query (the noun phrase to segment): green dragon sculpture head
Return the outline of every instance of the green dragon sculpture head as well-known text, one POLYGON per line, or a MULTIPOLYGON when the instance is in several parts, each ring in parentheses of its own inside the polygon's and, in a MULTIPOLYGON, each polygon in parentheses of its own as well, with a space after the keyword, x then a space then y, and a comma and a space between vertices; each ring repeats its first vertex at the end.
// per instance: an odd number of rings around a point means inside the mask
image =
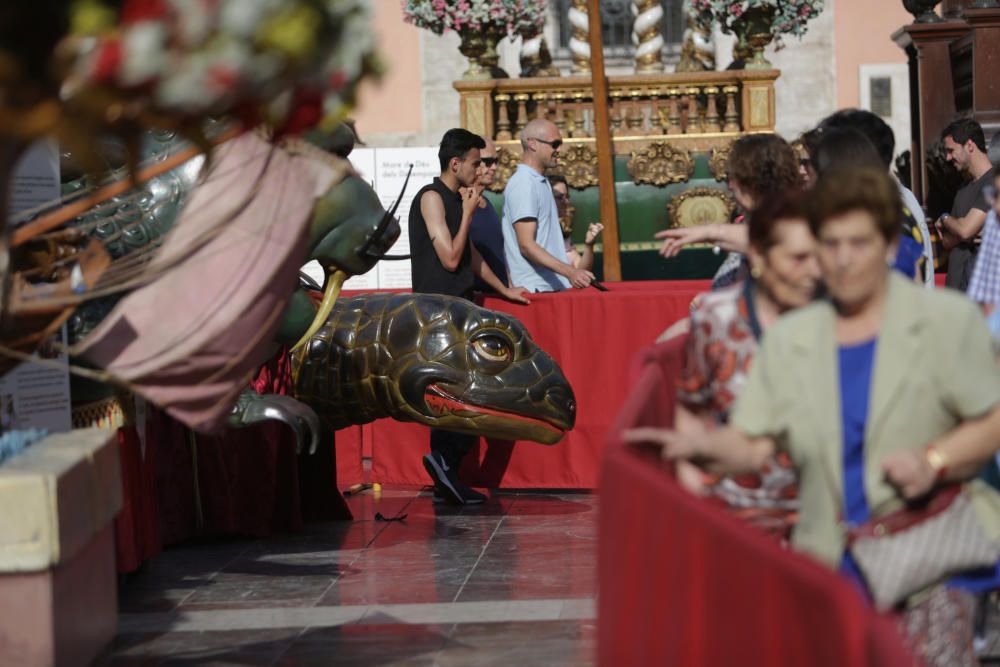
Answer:
POLYGON ((398 239, 401 230, 398 221, 384 210, 378 197, 369 184, 360 177, 352 174, 346 177, 317 200, 312 218, 309 260, 316 260, 326 268, 342 271, 349 276, 364 274, 372 268, 398 239))
POLYGON ((313 407, 333 428, 365 423, 385 416, 454 431, 504 439, 530 440, 554 445, 575 423, 575 400, 571 386, 554 360, 534 343, 522 324, 508 314, 483 309, 464 299, 430 294, 369 294, 338 301, 325 325, 293 357, 295 397, 313 407))

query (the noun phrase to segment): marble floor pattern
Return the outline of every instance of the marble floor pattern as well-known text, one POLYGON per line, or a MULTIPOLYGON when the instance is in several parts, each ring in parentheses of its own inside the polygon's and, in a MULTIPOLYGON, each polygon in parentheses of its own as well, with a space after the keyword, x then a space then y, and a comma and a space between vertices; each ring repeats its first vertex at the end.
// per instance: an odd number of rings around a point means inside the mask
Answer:
POLYGON ((279 665, 285 667, 320 665, 413 666, 541 665, 581 667, 594 664, 596 567, 596 496, 584 493, 494 493, 485 506, 462 508, 434 505, 427 490, 386 490, 378 498, 370 491, 348 499, 356 521, 308 524, 303 532, 257 540, 220 540, 169 548, 122 582, 118 637, 97 665, 279 665), (402 521, 378 521, 376 512, 388 518, 405 517, 402 521))
MULTIPOLYGON (((263 539, 215 540, 169 548, 121 582, 118 636, 97 666, 224 665, 245 666, 482 666, 492 665, 585 667, 594 664, 595 636, 596 496, 585 493, 493 493, 485 506, 462 508, 434 505, 427 490, 389 490, 376 497, 371 491, 348 498, 356 520, 308 524, 302 532, 263 539), (403 521, 376 521, 376 514, 403 521)), ((989 608, 986 640, 979 656, 984 663, 1000 664, 1000 614, 996 600, 989 608)))

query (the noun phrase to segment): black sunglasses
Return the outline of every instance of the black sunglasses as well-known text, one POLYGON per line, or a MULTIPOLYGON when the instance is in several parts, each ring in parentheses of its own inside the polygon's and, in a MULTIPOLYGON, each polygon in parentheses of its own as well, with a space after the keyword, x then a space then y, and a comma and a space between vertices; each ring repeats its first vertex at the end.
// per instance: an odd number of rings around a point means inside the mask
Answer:
POLYGON ((498 163, 498 158, 494 157, 482 157, 481 160, 482 165, 488 168, 493 166, 498 163))
POLYGON ((546 140, 539 138, 532 138, 535 140, 544 144, 548 145, 554 149, 552 150, 558 150, 561 146, 563 142, 561 139, 551 140, 553 141, 546 140))

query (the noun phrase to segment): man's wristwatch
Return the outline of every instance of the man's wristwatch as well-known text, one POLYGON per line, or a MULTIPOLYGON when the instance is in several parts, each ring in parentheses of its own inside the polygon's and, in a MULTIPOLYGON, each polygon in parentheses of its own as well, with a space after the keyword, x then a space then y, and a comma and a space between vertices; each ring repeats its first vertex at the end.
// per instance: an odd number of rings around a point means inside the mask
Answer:
POLYGON ((948 463, 946 457, 933 445, 928 445, 925 450, 925 457, 929 465, 935 474, 935 482, 940 482, 944 477, 948 468, 948 463))

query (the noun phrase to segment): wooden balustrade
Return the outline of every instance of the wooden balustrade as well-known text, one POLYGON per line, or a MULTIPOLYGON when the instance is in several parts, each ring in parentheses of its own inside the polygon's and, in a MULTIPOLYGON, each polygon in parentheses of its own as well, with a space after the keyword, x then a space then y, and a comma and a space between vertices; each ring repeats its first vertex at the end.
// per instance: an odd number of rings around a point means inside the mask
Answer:
MULTIPOLYGON (((609 76, 608 107, 616 153, 626 153, 658 136, 668 135, 673 139, 693 144, 692 148, 707 150, 732 140, 732 135, 759 132, 773 132, 775 119, 774 83, 779 71, 735 71, 609 76)), ((553 78, 529 78, 455 82, 454 87, 460 92, 462 127, 502 143, 516 141, 519 133, 531 118, 547 118, 557 125, 567 143, 578 141, 585 143, 594 136, 593 96, 589 77, 572 76, 553 78)))
MULTIPOLYGON (((729 71, 611 76, 606 100, 614 155, 629 156, 627 167, 634 182, 660 186, 688 181, 694 173, 694 153, 708 154, 711 173, 719 181, 725 180, 729 146, 741 134, 774 132, 775 112, 774 87, 779 71, 729 71)), ((492 137, 498 145, 500 164, 492 190, 501 191, 520 158, 519 134, 530 119, 547 118, 556 124, 565 140, 556 172, 563 174, 573 188, 585 188, 598 184, 594 103, 589 77, 529 78, 455 82, 454 87, 460 92, 462 126, 480 135, 492 137)))

